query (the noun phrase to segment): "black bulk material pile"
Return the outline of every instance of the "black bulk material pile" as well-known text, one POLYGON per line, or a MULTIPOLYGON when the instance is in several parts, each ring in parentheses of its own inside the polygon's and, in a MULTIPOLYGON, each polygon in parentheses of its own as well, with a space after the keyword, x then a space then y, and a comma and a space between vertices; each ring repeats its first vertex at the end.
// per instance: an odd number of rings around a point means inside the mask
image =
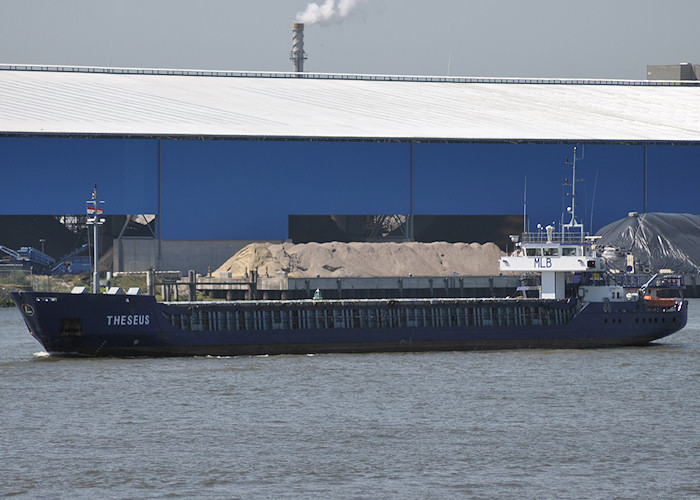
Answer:
POLYGON ((596 234, 602 237, 597 242, 598 248, 614 249, 614 253, 622 259, 622 263, 614 262, 615 266, 625 270, 626 265, 624 261, 625 254, 630 253, 634 256, 636 272, 657 272, 662 269, 668 269, 675 273, 700 273, 700 215, 686 214, 656 213, 638 214, 632 211, 628 217, 605 226, 596 234))

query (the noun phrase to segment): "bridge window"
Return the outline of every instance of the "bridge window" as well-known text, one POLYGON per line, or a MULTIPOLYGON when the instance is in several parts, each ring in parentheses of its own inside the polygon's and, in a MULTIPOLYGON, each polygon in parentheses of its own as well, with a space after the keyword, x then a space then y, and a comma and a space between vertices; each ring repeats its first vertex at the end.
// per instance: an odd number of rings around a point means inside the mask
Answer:
POLYGON ((559 254, 559 249, 557 248, 544 248, 543 251, 543 255, 546 256, 558 256, 559 254))
POLYGON ((577 248, 575 247, 566 247, 562 248, 562 255, 565 256, 576 256, 577 252, 577 248))
POLYGON ((529 256, 542 256, 542 249, 540 248, 526 248, 526 255, 529 256))

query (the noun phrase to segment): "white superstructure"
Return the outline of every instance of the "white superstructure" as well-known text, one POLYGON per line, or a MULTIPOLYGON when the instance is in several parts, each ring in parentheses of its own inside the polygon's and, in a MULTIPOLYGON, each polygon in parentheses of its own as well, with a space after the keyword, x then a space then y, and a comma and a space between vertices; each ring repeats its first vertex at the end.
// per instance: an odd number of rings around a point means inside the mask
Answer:
POLYGON ((574 272, 591 271, 603 271, 601 260, 591 248, 590 242, 584 240, 574 241, 566 238, 566 233, 556 233, 550 231, 551 237, 542 237, 537 233, 526 233, 513 254, 500 258, 500 270, 506 272, 518 272, 522 273, 533 272, 541 274, 541 298, 565 298, 565 280, 567 275, 574 272))
MULTIPOLYGON (((500 259, 500 270, 504 272, 537 273, 541 274, 540 298, 557 299, 565 298, 566 277, 571 273, 582 272, 603 273, 605 269, 602 259, 595 251, 592 244, 595 238, 586 234, 582 225, 576 217, 576 161, 581 159, 574 147, 574 158, 571 164, 573 171, 573 181, 570 195, 571 203, 567 210, 571 217, 569 221, 561 226, 561 231, 556 232, 554 226, 548 225, 543 230, 538 224, 538 232, 525 232, 520 240, 513 236, 516 247, 512 254, 500 259)), ((580 286, 582 298, 589 301, 618 300, 625 299, 622 286, 606 285, 601 277, 601 286, 580 286)))

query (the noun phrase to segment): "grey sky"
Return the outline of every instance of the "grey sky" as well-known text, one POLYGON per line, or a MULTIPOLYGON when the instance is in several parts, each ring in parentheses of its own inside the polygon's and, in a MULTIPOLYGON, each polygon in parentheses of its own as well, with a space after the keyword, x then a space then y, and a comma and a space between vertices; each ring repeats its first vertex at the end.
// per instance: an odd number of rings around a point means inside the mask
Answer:
MULTIPOLYGON (((306 71, 321 72, 442 75, 448 74, 464 76, 598 78, 646 79, 646 64, 700 63, 700 0, 365 0, 341 24, 307 26, 305 39, 306 71)), ((0 0, 3 24, 0 34, 0 63, 278 71, 290 71, 291 24, 309 2, 305 0, 119 0, 0 0)))

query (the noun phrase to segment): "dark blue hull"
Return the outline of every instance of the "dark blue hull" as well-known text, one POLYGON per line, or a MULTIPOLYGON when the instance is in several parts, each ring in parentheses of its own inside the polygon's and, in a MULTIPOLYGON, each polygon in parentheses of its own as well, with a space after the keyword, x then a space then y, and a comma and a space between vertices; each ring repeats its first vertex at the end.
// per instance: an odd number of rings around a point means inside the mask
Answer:
POLYGON ((237 355, 468 350, 538 348, 589 348, 643 345, 676 332, 685 326, 687 319, 687 301, 676 301, 672 307, 649 307, 644 301, 582 304, 577 301, 547 301, 528 299, 433 299, 402 301, 324 301, 317 303, 306 301, 213 304, 209 303, 162 304, 147 296, 100 295, 16 292, 13 297, 32 335, 51 353, 103 356, 181 356, 204 355, 233 356, 237 355), (421 310, 421 318, 414 317, 421 310))

